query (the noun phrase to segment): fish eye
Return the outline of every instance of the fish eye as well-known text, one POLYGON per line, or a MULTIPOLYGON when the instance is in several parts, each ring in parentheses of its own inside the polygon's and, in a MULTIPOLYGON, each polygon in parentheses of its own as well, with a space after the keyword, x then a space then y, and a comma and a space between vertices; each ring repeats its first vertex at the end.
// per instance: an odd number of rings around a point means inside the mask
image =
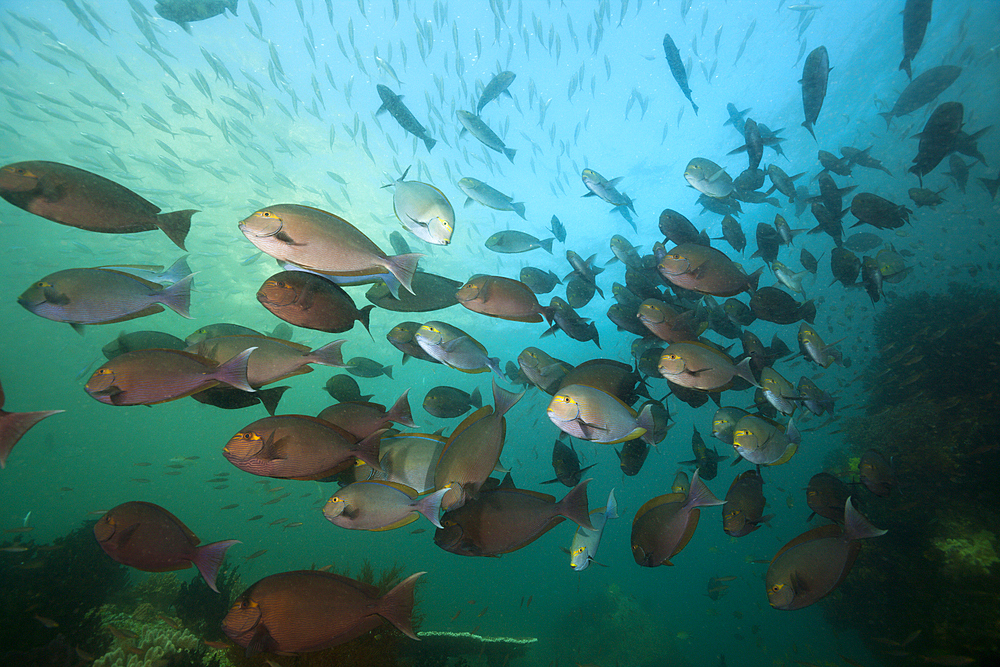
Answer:
POLYGON ((572 551, 571 555, 575 556, 581 554, 585 549, 586 548, 581 546, 576 549, 572 551))
POLYGON ((272 280, 267 280, 264 285, 266 286, 275 287, 279 286, 279 285, 278 281, 272 280))
POLYGON ((45 281, 39 281, 36 285, 41 288, 49 288, 53 286, 49 283, 45 281))
POLYGON ((95 372, 95 376, 99 376, 109 375, 113 372, 110 369, 106 368, 100 368, 95 372))
POLYGON ((774 593, 778 592, 784 587, 784 583, 777 583, 771 587, 770 591, 774 593))
POLYGON ((335 496, 329 499, 328 503, 344 502, 339 497, 335 496))

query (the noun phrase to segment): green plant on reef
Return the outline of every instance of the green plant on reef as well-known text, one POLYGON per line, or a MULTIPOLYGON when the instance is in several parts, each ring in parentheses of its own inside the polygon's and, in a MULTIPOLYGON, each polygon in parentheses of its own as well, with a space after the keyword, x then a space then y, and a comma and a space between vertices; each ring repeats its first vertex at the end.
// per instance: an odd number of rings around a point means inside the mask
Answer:
POLYGON ((227 564, 223 564, 218 573, 216 580, 217 593, 211 590, 200 576, 181 584, 173 602, 177 615, 181 619, 185 626, 190 628, 205 640, 225 640, 220 624, 232 604, 245 588, 237 572, 239 566, 231 567, 227 564))
POLYGON ((128 569, 108 557, 96 542, 93 532, 94 521, 87 521, 78 528, 46 545, 39 545, 32 542, 18 542, 26 551, 0 559, 0 597, 7 612, 0 627, 0 652, 29 649, 47 644, 58 634, 63 634, 69 644, 91 654, 100 654, 110 642, 110 638, 100 631, 100 622, 87 616, 87 612, 120 595, 129 581, 128 569), (46 627, 36 616, 59 623, 57 628, 46 627))
MULTIPOLYGON (((295 655, 280 660, 287 667, 392 667, 396 665, 402 642, 413 642, 393 626, 386 622, 364 635, 344 644, 320 651, 295 655)), ((377 574, 372 563, 364 559, 358 571, 352 575, 348 569, 331 571, 375 587, 382 596, 404 579, 405 567, 397 563, 382 570, 377 574)), ((226 650, 225 657, 233 667, 266 667, 266 660, 274 658, 268 653, 249 658, 245 657, 245 648, 234 645, 226 650)), ((423 619, 415 604, 411 618, 414 631, 418 631, 423 619)), ((417 580, 417 590, 421 585, 423 580, 417 580)))
POLYGON ((876 637, 902 639, 918 628, 923 632, 906 650, 915 654, 947 654, 971 657, 987 665, 987 657, 1000 655, 1000 625, 996 621, 996 600, 1000 598, 1000 562, 995 535, 1000 534, 1000 485, 995 471, 1000 467, 1000 413, 996 408, 1000 394, 1000 292, 952 283, 942 294, 919 293, 890 300, 873 325, 879 352, 862 376, 866 391, 865 414, 844 420, 849 457, 860 457, 865 450, 875 449, 891 458, 898 484, 888 498, 878 498, 859 485, 853 495, 863 513, 877 526, 889 530, 883 537, 865 541, 852 571, 835 594, 820 602, 833 623, 855 629, 888 664, 913 664, 906 659, 884 654, 886 647, 871 640, 876 637))

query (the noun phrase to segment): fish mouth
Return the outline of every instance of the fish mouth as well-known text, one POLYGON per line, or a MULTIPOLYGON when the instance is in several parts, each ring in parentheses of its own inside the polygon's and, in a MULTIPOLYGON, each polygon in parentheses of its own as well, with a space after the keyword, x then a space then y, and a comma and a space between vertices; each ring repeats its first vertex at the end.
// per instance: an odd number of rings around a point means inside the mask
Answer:
POLYGON ((279 218, 277 227, 274 231, 259 233, 251 229, 243 222, 239 223, 239 229, 247 236, 253 236, 257 238, 265 238, 272 237, 280 233, 283 228, 283 223, 279 218))

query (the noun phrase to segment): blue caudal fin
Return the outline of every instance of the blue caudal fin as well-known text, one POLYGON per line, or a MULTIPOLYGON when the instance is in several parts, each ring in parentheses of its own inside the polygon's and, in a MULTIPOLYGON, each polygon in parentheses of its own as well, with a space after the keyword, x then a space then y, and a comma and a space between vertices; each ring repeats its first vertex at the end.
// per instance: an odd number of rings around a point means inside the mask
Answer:
POLYGON ((316 363, 321 365, 337 367, 345 367, 341 348, 347 339, 339 339, 314 350, 308 354, 308 363, 316 363))
POLYGON ((520 202, 511 202, 511 207, 521 218, 526 220, 525 213, 525 207, 524 203, 520 202))
MULTIPOLYGON (((425 256, 421 253, 410 253, 388 257, 386 267, 406 290, 414 294, 411 283, 418 264, 419 259, 425 256)), ((391 285, 387 282, 387 286, 395 297, 398 292, 393 292, 391 285)))
POLYGON ((248 360, 252 352, 258 349, 257 347, 252 347, 245 350, 231 359, 224 363, 219 365, 210 376, 213 379, 246 392, 253 392, 256 390, 248 384, 247 374, 248 360))
POLYGON ((556 505, 557 513, 573 521, 579 525, 589 530, 593 530, 593 526, 589 517, 589 510, 586 489, 592 479, 588 479, 583 481, 575 487, 560 501, 556 505))
POLYGON ((612 489, 609 494, 605 512, 605 515, 607 520, 619 518, 616 499, 614 495, 614 489, 612 489))
POLYGON ((443 488, 421 499, 414 507, 418 512, 426 517, 433 524, 438 528, 443 528, 438 517, 441 507, 443 497, 449 492, 450 488, 443 488))
POLYGON ((513 164, 515 153, 516 155, 516 149, 506 148, 502 150, 504 154, 513 164))
POLYGON ((216 582, 218 571, 227 550, 235 544, 241 544, 240 540, 226 540, 198 547, 192 561, 209 587, 217 593, 216 582))
POLYGON ((887 530, 879 529, 874 526, 862 515, 854 508, 851 498, 848 498, 845 504, 845 518, 843 538, 848 541, 876 537, 886 534, 887 530))
POLYGON ((158 294, 157 302, 161 303, 183 317, 188 319, 192 319, 189 313, 190 303, 190 295, 192 283, 195 274, 192 273, 161 291, 158 294))
POLYGON ((525 391, 516 394, 500 387, 495 380, 492 383, 494 403, 494 414, 500 416, 504 415, 524 396, 525 391))
POLYGON ((725 501, 720 500, 712 493, 701 479, 697 469, 692 478, 688 495, 685 505, 689 508, 693 508, 705 506, 723 505, 725 501))

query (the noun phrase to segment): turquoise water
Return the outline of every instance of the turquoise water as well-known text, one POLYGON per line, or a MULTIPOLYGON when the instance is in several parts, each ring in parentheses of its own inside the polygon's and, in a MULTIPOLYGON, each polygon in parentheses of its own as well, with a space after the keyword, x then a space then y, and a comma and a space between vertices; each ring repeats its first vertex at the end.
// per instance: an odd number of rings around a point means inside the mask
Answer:
MULTIPOLYGON (((643 502, 667 491, 681 460, 689 460, 692 425, 726 456, 728 447, 709 438, 714 404, 694 409, 668 398, 675 425, 636 477, 622 477, 612 446, 575 442, 584 465, 594 464, 589 505, 599 508, 613 486, 622 518, 609 523, 596 565, 577 575, 567 565, 573 525, 560 525, 528 547, 498 559, 460 558, 436 548, 425 520, 385 533, 351 532, 328 524, 319 510, 333 487, 312 482, 261 481, 228 465, 220 450, 234 432, 265 414, 261 407, 226 412, 188 400, 147 407, 114 408, 92 400, 82 388, 106 344, 121 331, 156 329, 184 337, 201 326, 225 320, 268 332, 280 322, 256 302, 255 291, 275 269, 266 258, 244 264, 256 251, 237 229, 237 222, 269 203, 303 203, 342 215, 388 252, 390 232, 399 230, 387 185, 404 171, 441 189, 457 209, 453 244, 437 248, 405 235, 426 270, 462 281, 479 272, 515 277, 525 264, 567 274, 566 249, 607 262, 611 234, 622 234, 649 254, 662 208, 675 208, 716 238, 722 216, 701 211, 682 174, 690 158, 707 156, 735 176, 744 168, 745 154, 726 155, 744 140, 726 121, 729 102, 782 133, 787 161, 765 147, 763 165, 774 162, 815 191, 816 149, 867 148, 894 174, 860 168, 835 180, 913 207, 912 226, 878 232, 885 241, 912 252, 910 277, 888 290, 903 295, 972 279, 966 269, 996 261, 997 208, 977 178, 995 178, 998 134, 988 132, 978 143, 991 166, 974 165, 964 196, 946 175, 947 159, 923 181, 928 189, 948 188, 938 208, 915 208, 906 194, 918 181, 906 173, 925 119, 940 101, 961 101, 969 133, 997 122, 997 3, 937 3, 913 72, 942 64, 961 65, 962 75, 936 102, 886 126, 879 116, 908 83, 899 66, 902 3, 839 2, 804 12, 772 2, 693 2, 684 18, 677 3, 626 3, 589 3, 519 2, 491 12, 491 3, 398 3, 335 3, 331 23, 324 4, 279 2, 258 1, 262 39, 245 1, 231 14, 190 24, 191 34, 153 14, 149 19, 160 49, 151 51, 125 3, 94 0, 90 5, 112 29, 88 33, 62 3, 5 2, 1 13, 0 163, 43 159, 70 164, 119 182, 166 210, 197 208, 187 242, 189 264, 197 273, 190 322, 168 311, 135 322, 89 327, 84 335, 26 312, 14 300, 29 284, 59 269, 127 263, 168 265, 182 254, 163 234, 103 235, 59 225, 0 203, 0 237, 3 241, 0 368, 8 410, 65 409, 35 428, 15 448, 2 475, 0 529, 32 526, 25 538, 44 545, 123 501, 144 500, 166 506, 204 541, 240 539, 229 556, 246 584, 275 572, 363 560, 428 572, 419 594, 425 629, 540 639, 521 664, 625 664, 631 649, 638 665, 715 665, 723 653, 731 666, 837 662, 836 651, 872 665, 877 659, 850 629, 831 629, 819 605, 789 614, 769 609, 762 579, 767 559, 807 526, 804 486, 843 442, 836 423, 808 433, 791 463, 764 471, 772 524, 736 541, 722 532, 719 508, 703 509, 699 530, 671 568, 639 569, 629 556, 630 521, 643 502), (460 132, 455 109, 474 109, 479 90, 499 68, 517 73, 510 93, 484 108, 482 118, 518 153, 513 164, 460 132), (804 39, 807 51, 825 45, 833 68, 814 141, 803 128, 798 55, 804 39), (545 239, 552 214, 568 227, 566 243, 520 255, 495 255, 482 245, 493 232, 514 228, 545 239), (395 90, 438 143, 430 153, 378 109, 378 82, 395 90), (637 233, 607 203, 583 196, 583 168, 599 171, 635 200, 637 233), (465 202, 456 180, 474 176, 526 205, 526 219, 465 202), (660 45, 669 31, 687 62, 697 117, 670 75, 660 45), (705 596, 711 576, 737 576, 721 600, 705 596), (202 54, 206 51, 225 65, 237 89, 215 75, 202 54), (144 104, 164 117, 176 136, 148 125, 144 104), (118 100, 97 83, 85 62, 124 93, 118 100), (213 99, 200 94, 190 77, 199 71, 208 80, 213 99), (166 97, 167 87, 198 114, 186 115, 166 97), (278 485, 292 493, 278 504, 264 505, 278 485), (391 64, 401 84, 378 68, 374 52, 391 64), (219 472, 231 473, 225 490, 205 482, 219 472), (271 84, 275 53, 286 82, 271 84), (209 112, 243 145, 225 140, 209 112), (738 61, 737 53, 750 25, 755 26, 738 61), (800 15, 813 17, 799 38, 800 15), (302 526, 267 525, 283 517, 302 526)), ((367 356, 393 366, 393 378, 358 379, 364 393, 389 406, 406 387, 421 431, 449 430, 457 423, 433 418, 419 407, 426 390, 443 383, 489 395, 489 379, 411 360, 404 365, 384 336, 399 321, 440 319, 467 330, 504 364, 532 345, 573 364, 599 357, 631 362, 631 340, 605 317, 613 281, 623 282, 623 266, 615 263, 596 279, 609 296, 579 310, 597 323, 602 348, 558 334, 539 340, 545 326, 488 319, 457 306, 427 315, 373 311, 370 337, 358 326, 345 335, 344 357, 367 356)), ((821 258, 819 275, 805 284, 818 305, 817 328, 828 342, 839 339, 852 368, 832 366, 816 381, 845 407, 865 401, 859 375, 875 352, 871 329, 875 309, 864 291, 829 285, 829 236, 802 236, 778 258, 796 268, 801 247, 821 258)), ((532 389, 509 415, 503 461, 520 487, 563 494, 539 482, 554 477, 549 462, 556 429, 545 416, 549 396, 532 389)), ((331 402, 322 388, 332 369, 290 378, 280 412, 315 415, 331 402)), ((779 208, 745 203, 740 221, 750 246, 743 256, 715 243, 749 272, 761 265, 750 257, 757 222, 770 223, 779 208)), ((794 350, 796 325, 757 323, 750 329, 767 343, 776 332, 794 350)), ((294 341, 316 348, 338 337, 298 328, 294 341)), ((735 474, 729 459, 709 486, 721 499, 735 474)), ((778 197, 793 229, 816 224, 778 197)), ((778 366, 789 379, 818 370, 788 359, 778 366)), ((653 377, 649 392, 658 399, 668 392, 665 381, 653 377)), ((726 395, 726 404, 750 405, 750 393, 726 395)), ((367 287, 348 288, 360 306, 367 287)), ((976 279, 996 284, 992 267, 976 279)), ((43 607, 4 614, 45 614, 43 607)))

